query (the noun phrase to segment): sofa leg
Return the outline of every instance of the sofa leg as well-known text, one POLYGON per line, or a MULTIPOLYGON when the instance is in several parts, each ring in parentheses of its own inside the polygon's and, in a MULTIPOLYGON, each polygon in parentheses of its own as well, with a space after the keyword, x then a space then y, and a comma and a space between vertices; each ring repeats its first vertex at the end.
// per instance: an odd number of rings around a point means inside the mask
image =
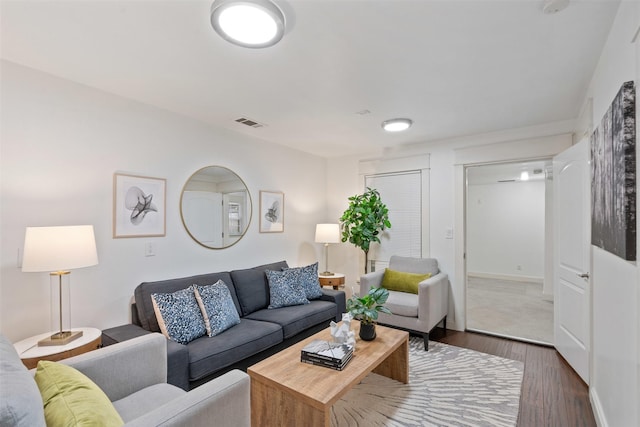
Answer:
POLYGON ((423 333, 422 336, 423 334, 424 347, 425 351, 428 351, 428 347, 429 333, 423 333))
POLYGON ((443 325, 445 336, 447 331, 446 325, 447 321, 447 316, 445 316, 443 320, 443 325))

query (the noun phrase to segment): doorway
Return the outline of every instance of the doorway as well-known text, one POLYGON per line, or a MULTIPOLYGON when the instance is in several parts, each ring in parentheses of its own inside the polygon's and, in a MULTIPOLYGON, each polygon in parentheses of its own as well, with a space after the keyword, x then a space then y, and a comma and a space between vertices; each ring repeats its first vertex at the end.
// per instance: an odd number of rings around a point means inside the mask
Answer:
POLYGON ((552 164, 551 159, 533 161, 492 164, 466 167, 466 307, 467 329, 484 333, 547 345, 553 345, 553 313, 552 234, 551 178, 552 164))

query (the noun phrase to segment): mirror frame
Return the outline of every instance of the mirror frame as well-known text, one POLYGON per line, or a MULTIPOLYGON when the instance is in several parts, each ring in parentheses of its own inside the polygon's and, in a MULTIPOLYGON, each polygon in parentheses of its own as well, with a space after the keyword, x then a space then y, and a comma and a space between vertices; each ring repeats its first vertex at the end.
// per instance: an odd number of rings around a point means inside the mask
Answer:
POLYGON ((227 167, 216 165, 209 165, 201 168, 191 174, 184 184, 181 191, 179 205, 181 221, 186 232, 193 240, 201 246, 208 249, 217 250, 229 248, 239 242, 246 234, 250 227, 253 215, 253 203, 250 191, 244 180, 235 172, 227 167), (187 186, 193 178, 195 176, 199 173, 210 168, 218 168, 223 169, 235 175, 245 188, 247 196, 247 214, 248 220, 245 228, 235 241, 229 245, 217 247, 210 246, 203 243, 196 238, 189 229, 186 223, 183 208, 183 202, 185 191, 187 186))

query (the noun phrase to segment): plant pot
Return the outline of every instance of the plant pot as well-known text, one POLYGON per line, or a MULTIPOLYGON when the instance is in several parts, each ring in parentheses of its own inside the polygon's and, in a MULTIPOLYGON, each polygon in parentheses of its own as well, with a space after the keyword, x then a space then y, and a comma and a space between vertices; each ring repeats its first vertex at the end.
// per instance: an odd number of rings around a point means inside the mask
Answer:
POLYGON ((371 323, 372 324, 367 324, 361 323, 360 328, 359 335, 362 340, 367 341, 371 341, 375 339, 376 337, 375 324, 371 323))

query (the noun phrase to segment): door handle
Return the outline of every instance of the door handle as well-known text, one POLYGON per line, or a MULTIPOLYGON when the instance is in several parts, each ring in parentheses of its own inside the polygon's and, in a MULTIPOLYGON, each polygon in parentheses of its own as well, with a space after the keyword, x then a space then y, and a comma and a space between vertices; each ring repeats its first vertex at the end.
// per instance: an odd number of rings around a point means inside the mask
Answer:
POLYGON ((590 278, 590 274, 588 272, 586 273, 578 274, 577 273, 578 277, 585 279, 589 279, 590 278))

